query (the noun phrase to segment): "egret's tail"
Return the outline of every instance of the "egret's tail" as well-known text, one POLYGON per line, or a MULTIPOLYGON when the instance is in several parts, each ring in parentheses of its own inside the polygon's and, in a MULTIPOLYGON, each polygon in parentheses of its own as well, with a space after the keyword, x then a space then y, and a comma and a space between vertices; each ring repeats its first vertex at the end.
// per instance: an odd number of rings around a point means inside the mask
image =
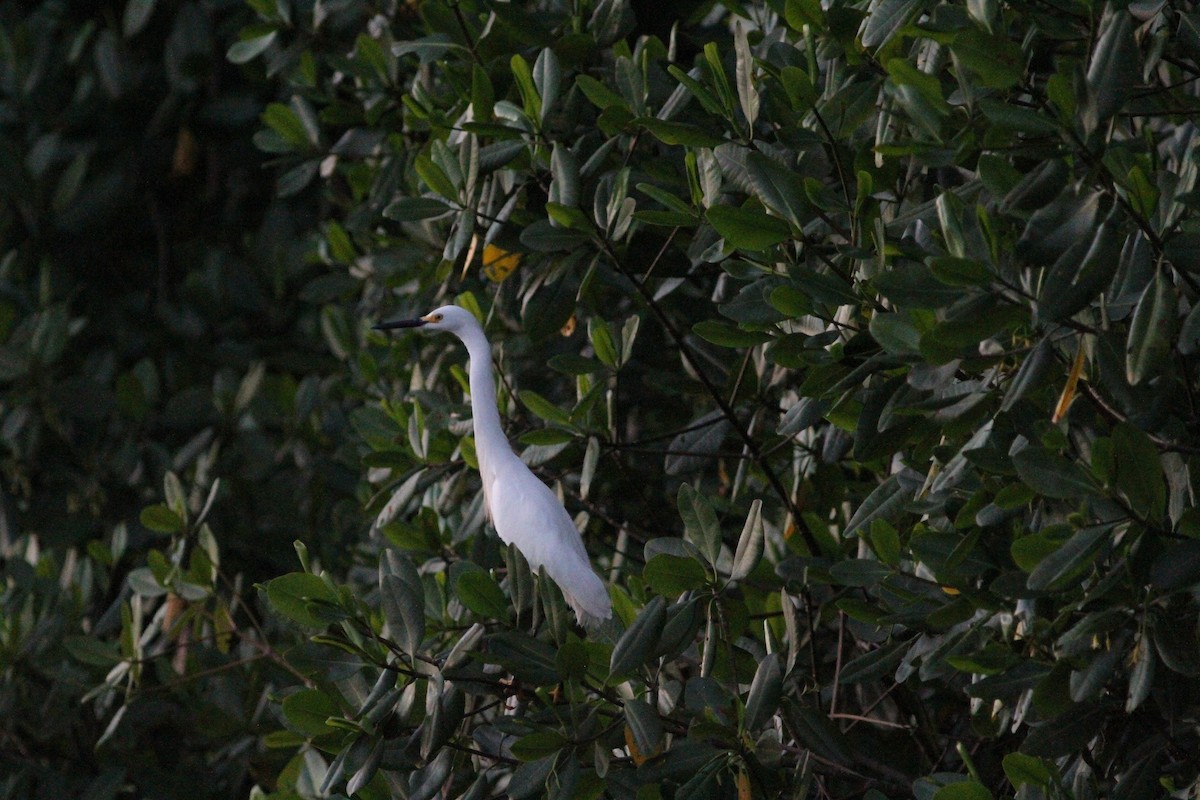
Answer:
POLYGON ((589 567, 584 575, 572 576, 571 580, 557 582, 567 603, 574 611, 580 624, 586 629, 590 631, 599 627, 612 618, 612 606, 607 589, 598 576, 589 567))

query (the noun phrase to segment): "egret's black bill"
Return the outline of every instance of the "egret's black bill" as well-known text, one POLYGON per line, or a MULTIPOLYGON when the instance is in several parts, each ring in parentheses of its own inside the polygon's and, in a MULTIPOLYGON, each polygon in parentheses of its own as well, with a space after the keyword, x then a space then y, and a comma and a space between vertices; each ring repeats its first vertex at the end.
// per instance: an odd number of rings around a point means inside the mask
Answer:
POLYGON ((377 324, 372 327, 376 330, 387 330, 419 327, 427 324, 427 320, 420 318, 415 319, 397 320, 377 324))

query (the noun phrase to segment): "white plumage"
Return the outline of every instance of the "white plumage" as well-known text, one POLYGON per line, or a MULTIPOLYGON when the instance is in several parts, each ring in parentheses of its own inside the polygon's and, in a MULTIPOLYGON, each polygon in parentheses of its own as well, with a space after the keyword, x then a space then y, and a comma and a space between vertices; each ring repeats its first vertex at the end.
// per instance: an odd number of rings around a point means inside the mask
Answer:
POLYGON ((444 306, 419 319, 395 321, 377 325, 377 329, 413 328, 454 333, 464 344, 469 354, 469 380, 476 448, 488 515, 501 539, 516 546, 536 572, 542 566, 560 588, 581 624, 590 627, 612 617, 611 602, 604 584, 593 570, 579 532, 554 493, 534 475, 513 451, 503 431, 497 406, 490 347, 480 324, 470 312, 455 306, 444 306))

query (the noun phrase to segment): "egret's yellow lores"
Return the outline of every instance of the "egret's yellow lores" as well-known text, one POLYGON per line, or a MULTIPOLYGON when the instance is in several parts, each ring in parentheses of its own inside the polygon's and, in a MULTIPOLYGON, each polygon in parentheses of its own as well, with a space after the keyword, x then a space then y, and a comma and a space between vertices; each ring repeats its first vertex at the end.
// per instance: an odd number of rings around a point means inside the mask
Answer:
POLYGON ((549 576, 557 583, 581 624, 590 627, 612 617, 611 602, 604 584, 593 570, 579 532, 554 493, 534 475, 513 451, 503 431, 497 406, 490 347, 480 324, 471 313, 457 306, 443 306, 420 318, 387 322, 374 326, 379 330, 410 328, 454 333, 466 346, 469 358, 469 381, 476 449, 488 516, 502 540, 517 547, 535 571, 544 566, 549 576))

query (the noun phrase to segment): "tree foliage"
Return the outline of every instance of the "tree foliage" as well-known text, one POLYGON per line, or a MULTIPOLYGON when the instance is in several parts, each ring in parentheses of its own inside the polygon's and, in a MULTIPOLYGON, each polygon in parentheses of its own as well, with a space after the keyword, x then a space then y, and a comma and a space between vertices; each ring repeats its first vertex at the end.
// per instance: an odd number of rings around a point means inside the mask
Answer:
MULTIPOLYGON (((117 318, 85 348, 70 348, 104 313, 72 256, 57 255, 13 201, 4 223, 28 237, 6 263, 13 296, 3 353, 14 398, 3 431, 35 419, 57 434, 64 466, 6 434, 6 480, 37 466, 7 545, 6 703, 38 680, 88 709, 96 797, 155 780, 136 743, 158 724, 206 738, 192 745, 244 790, 273 796, 452 797, 1146 797, 1193 792, 1200 766, 1193 720, 1200 663, 1200 522, 1195 509, 1197 298, 1197 13, 1186 3, 1027 5, 789 0, 703 7, 663 39, 646 33, 623 0, 576 3, 297 4, 256 0, 220 19, 227 66, 208 65, 265 98, 253 144, 270 156, 275 198, 260 228, 281 254, 308 250, 310 263, 267 257, 237 214, 226 222, 242 240, 198 243, 178 317, 220 331, 218 354, 179 356, 180 346, 117 318), (523 458, 562 494, 612 592, 618 633, 584 636, 553 584, 485 530, 461 348, 453 339, 372 333, 380 316, 414 315, 451 300, 478 314, 495 345, 502 413, 523 458), (46 397, 116 396, 87 430, 154 455, 133 479, 92 466, 111 463, 46 397), (32 512, 63 480, 132 486, 138 512, 113 499, 48 520, 32 512), (139 382, 148 368, 194 394, 176 426, 209 432, 197 447, 165 423, 173 403, 139 382), (262 326, 224 322, 219 301, 244 304, 246 283, 260 286, 262 326), (281 527, 304 542, 263 553, 260 563, 225 558, 281 527), (124 420, 133 380, 145 395, 138 427, 124 420), (51 320, 62 333, 53 358, 42 355, 51 320)), ((116 80, 105 48, 137 50, 141 13, 165 26, 166 10, 130 2, 121 29, 87 30, 99 85, 116 80)), ((33 31, 69 53, 68 38, 33 14, 6 35, 6 97, 16 96, 33 31)), ((38 187, 93 168, 86 159, 18 160, 38 187)), ((4 786, 12 797, 46 790, 47 776, 27 767, 4 786)), ((19 720, 4 727, 6 758, 34 736, 19 720)), ((42 140, 28 119, 10 150, 42 140)), ((31 218, 62 226, 50 199, 31 218)))

